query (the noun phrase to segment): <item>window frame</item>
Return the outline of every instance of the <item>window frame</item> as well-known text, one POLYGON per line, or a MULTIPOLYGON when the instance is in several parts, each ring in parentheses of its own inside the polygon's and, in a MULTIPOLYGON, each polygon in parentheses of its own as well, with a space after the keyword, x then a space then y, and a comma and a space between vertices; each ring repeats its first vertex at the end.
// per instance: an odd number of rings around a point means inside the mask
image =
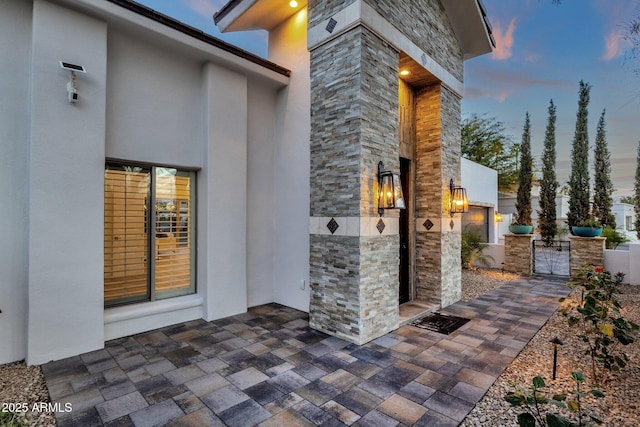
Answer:
MULTIPOLYGON (((146 212, 144 220, 144 232, 146 236, 146 254, 145 261, 147 282, 146 284, 147 290, 145 295, 127 297, 109 300, 104 299, 104 307, 109 308, 126 305, 158 301, 197 293, 197 182, 199 169, 179 166, 130 161, 118 159, 106 158, 104 165, 105 178, 108 170, 123 170, 128 167, 140 169, 148 174, 147 195, 144 203, 146 212), (156 265, 159 259, 157 233, 156 229, 158 192, 157 183, 158 169, 166 169, 175 170, 175 176, 187 176, 189 180, 188 221, 188 232, 189 274, 190 282, 188 288, 165 291, 157 291, 156 265)), ((107 220, 105 212, 104 226, 106 235, 107 220)), ((104 203, 106 207, 106 181, 104 187, 105 196, 104 203)), ((106 249, 102 253, 106 265, 106 249)), ((103 295, 106 290, 103 280, 103 295)), ((175 199, 181 203, 186 200, 180 199, 175 199)), ((180 224, 176 222, 176 228, 180 224)))

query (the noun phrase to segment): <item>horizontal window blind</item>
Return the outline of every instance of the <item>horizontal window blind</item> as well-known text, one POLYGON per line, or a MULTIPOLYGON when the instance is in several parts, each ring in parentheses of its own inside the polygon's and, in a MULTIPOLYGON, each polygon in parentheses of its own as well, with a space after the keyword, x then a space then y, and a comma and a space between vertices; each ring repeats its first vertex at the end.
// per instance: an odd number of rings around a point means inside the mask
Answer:
POLYGON ((166 298, 195 292, 195 248, 194 191, 195 173, 170 168, 154 167, 139 167, 107 164, 105 169, 104 290, 105 306, 166 298))
POLYGON ((150 178, 148 170, 116 170, 106 169, 105 174, 105 223, 104 246, 104 293, 105 305, 111 305, 123 302, 130 302, 148 299, 149 294, 148 279, 148 239, 146 230, 147 222, 147 201, 149 197, 149 186, 150 178))

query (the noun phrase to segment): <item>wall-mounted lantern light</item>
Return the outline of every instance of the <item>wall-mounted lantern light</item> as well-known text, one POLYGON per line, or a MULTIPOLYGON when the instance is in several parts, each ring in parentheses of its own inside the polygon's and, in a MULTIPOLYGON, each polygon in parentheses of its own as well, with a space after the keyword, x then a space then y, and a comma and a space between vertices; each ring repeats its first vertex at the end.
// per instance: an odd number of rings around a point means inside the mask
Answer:
POLYGON ((452 180, 451 178, 450 183, 451 202, 450 211, 451 217, 456 213, 463 213, 468 211, 468 201, 466 191, 466 189, 462 187, 458 187, 454 186, 453 178, 452 180))
POLYGON ((378 164, 378 182, 379 186, 378 211, 379 215, 382 216, 384 209, 405 209, 405 202, 403 196, 401 181, 399 175, 385 170, 382 160, 378 164))
POLYGON ((499 212, 496 211, 494 215, 494 218, 495 222, 503 222, 503 215, 499 212))

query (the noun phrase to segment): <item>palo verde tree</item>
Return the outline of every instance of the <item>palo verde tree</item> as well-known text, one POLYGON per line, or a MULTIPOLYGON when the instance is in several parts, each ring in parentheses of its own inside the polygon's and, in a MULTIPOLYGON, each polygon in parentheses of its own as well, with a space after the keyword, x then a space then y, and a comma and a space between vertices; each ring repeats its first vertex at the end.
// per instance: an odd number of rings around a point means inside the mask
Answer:
POLYGON ((569 210, 567 215, 567 219, 569 230, 589 217, 590 206, 589 202, 590 198, 589 166, 588 119, 588 106, 590 98, 590 85, 580 80, 579 85, 579 97, 574 138, 572 143, 571 162, 571 172, 569 182, 569 210))
POLYGON ((509 191, 516 187, 517 180, 517 157, 513 154, 518 150, 518 145, 512 143, 505 131, 504 124, 494 118, 488 118, 477 114, 473 114, 467 118, 463 119, 461 130, 461 139, 462 157, 491 168, 498 172, 498 190, 503 191, 509 191))
POLYGON ((636 232, 637 237, 640 239, 640 140, 639 142, 637 154, 636 169, 634 187, 634 206, 635 218, 634 225, 636 232))
POLYGON ((518 177, 518 186, 516 203, 517 217, 517 223, 523 225, 531 225, 532 221, 531 216, 532 212, 531 201, 531 193, 533 173, 533 161, 531 153, 530 119, 528 111, 525 116, 525 121, 520 149, 520 167, 518 177))
POLYGON ((611 171, 610 153, 607 146, 605 131, 605 110, 603 110, 598 123, 595 143, 594 164, 594 195, 592 209, 592 214, 599 220, 602 225, 615 229, 616 227, 615 217, 612 212, 613 201, 612 194, 614 190, 610 175, 611 171))
POLYGON ((556 214, 556 196, 558 184, 555 171, 556 165, 556 146, 555 135, 556 107, 551 99, 548 109, 548 116, 544 142, 544 149, 542 157, 542 178, 540 182, 540 210, 538 210, 538 228, 543 241, 549 245, 557 233, 556 214))

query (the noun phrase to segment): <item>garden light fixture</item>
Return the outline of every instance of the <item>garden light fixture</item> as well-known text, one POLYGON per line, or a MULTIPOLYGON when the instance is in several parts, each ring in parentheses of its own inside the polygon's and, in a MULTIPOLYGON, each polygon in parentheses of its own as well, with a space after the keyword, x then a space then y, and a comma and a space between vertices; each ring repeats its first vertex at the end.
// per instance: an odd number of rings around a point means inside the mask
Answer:
POLYGON ((552 379, 555 380, 556 379, 557 365, 557 359, 558 347, 559 345, 563 345, 563 342, 557 337, 554 338, 554 339, 550 341, 554 346, 553 367, 552 375, 552 379))

